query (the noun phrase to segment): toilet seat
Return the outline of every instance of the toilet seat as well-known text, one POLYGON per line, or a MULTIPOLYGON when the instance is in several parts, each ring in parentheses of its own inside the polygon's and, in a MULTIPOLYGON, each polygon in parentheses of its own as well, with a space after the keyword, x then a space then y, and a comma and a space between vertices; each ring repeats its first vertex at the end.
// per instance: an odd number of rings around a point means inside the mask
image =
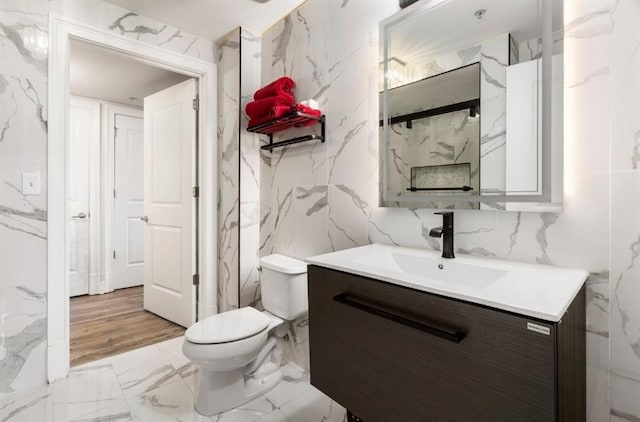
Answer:
POLYGON ((245 307, 210 316, 200 321, 188 328, 185 334, 185 339, 191 343, 200 344, 217 344, 233 342, 245 339, 253 336, 265 330, 272 323, 272 319, 261 312, 251 307, 245 307))

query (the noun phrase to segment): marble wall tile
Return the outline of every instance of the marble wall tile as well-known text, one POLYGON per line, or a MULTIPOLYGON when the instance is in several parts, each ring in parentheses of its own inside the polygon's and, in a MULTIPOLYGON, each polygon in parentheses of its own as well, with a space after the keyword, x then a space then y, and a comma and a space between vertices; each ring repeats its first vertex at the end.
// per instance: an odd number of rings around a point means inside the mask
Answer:
POLYGON ((480 167, 481 189, 486 190, 505 190, 506 186, 506 69, 509 63, 509 34, 504 34, 481 43, 481 96, 480 149, 481 163, 480 167))
MULTIPOLYGON (((610 123, 606 116, 610 110, 609 86, 611 22, 609 16, 609 0, 566 1, 564 41, 565 57, 565 211, 559 214, 488 211, 460 211, 456 213, 456 247, 458 252, 518 261, 583 268, 591 272, 597 280, 589 283, 588 323, 589 327, 589 364, 598 376, 590 376, 590 392, 605 389, 602 374, 608 371, 608 325, 609 217, 609 167, 610 123)), ((328 197, 327 227, 331 250, 375 242, 436 249, 440 248, 440 241, 428 237, 429 229, 442 223, 432 210, 388 209, 378 207, 377 113, 378 63, 378 22, 396 11, 397 7, 381 1, 375 5, 361 0, 329 2, 328 68, 330 84, 327 97, 328 133, 326 182, 317 178, 305 185, 298 183, 298 168, 308 161, 303 154, 297 155, 291 149, 263 157, 261 172, 266 182, 261 185, 261 252, 296 253, 302 243, 311 240, 295 236, 296 224, 286 220, 292 202, 285 200, 290 192, 294 198, 297 187, 327 185, 328 197)), ((277 77, 277 71, 298 77, 294 55, 302 56, 299 39, 293 36, 297 16, 294 12, 263 35, 263 82, 277 77)), ((322 7, 317 0, 309 0, 302 8, 322 7)), ((608 401, 601 400, 602 405, 593 415, 605 412, 608 401)), ((320 245, 324 245, 324 235, 320 235, 320 245)))
POLYGON ((297 186, 295 192, 294 208, 295 251, 294 257, 303 258, 314 254, 330 252, 330 242, 328 234, 328 187, 325 185, 317 186, 297 186))
POLYGON ((5 1, 0 4, 0 240, 0 340, 0 397, 16 391, 25 391, 46 382, 46 243, 47 233, 46 184, 47 112, 48 5, 46 1, 5 1), (23 195, 21 191, 22 175, 26 173, 39 172, 42 187, 40 195, 23 195))
POLYGON ((378 204, 370 204, 370 199, 373 195, 370 191, 370 184, 340 184, 328 186, 328 233, 331 251, 335 251, 369 244, 369 222, 371 218, 371 209, 378 204))
POLYGON ((219 159, 218 210, 218 305, 220 312, 237 308, 239 304, 239 261, 240 247, 239 243, 240 217, 240 111, 241 104, 240 87, 240 29, 237 28, 216 44, 216 56, 218 60, 218 126, 218 155, 219 159))
POLYGON ((285 341, 283 358, 284 356, 285 361, 292 362, 307 371, 310 371, 309 354, 309 320, 308 316, 304 316, 294 321, 288 321, 286 322, 288 329, 285 341))
MULTIPOLYGON (((2 289, 0 300, 0 396, 15 391, 23 391, 46 382, 46 264, 47 212, 46 207, 47 179, 47 112, 48 20, 51 13, 91 27, 106 30, 209 62, 213 62, 213 43, 190 33, 129 12, 112 4, 96 0, 1 0, 0 5, 0 240, 0 282, 2 289), (39 195, 24 196, 20 192, 22 173, 39 172, 42 189, 39 195)), ((87 417, 104 416, 81 413, 87 417)))
POLYGON ((0 342, 0 396, 17 391, 23 391, 44 383, 46 379, 46 299, 44 294, 33 291, 23 285, 1 288, 0 293, 2 302, 0 311, 4 317, 1 325, 2 335, 0 342))
POLYGON ((259 201, 249 200, 245 202, 241 202, 240 249, 240 276, 239 280, 240 286, 240 306, 258 306, 261 296, 259 278, 259 273, 260 227, 260 205, 259 201))
POLYGON ((590 366, 587 366, 587 420, 594 422, 608 421, 610 415, 609 392, 610 385, 609 380, 609 370, 590 366))
POLYGON ((268 204, 268 211, 261 214, 261 256, 277 253, 291 256, 295 256, 295 218, 294 207, 296 191, 295 182, 295 162, 283 159, 292 147, 284 147, 272 151, 270 158, 271 164, 268 172, 270 177, 261 179, 261 183, 271 187, 266 198, 261 198, 262 204, 268 204))
POLYGON ((640 78, 637 74, 640 70, 640 55, 637 50, 640 43, 640 35, 637 30, 637 23, 640 16, 640 3, 630 0, 615 1, 611 16, 612 27, 611 38, 611 71, 614 76, 611 81, 612 103, 611 118, 613 122, 611 132, 614 145, 612 149, 612 170, 616 171, 640 169, 640 98, 637 94, 640 90, 640 78))
POLYGON ((587 360, 590 364, 599 368, 608 369, 610 362, 610 355, 609 351, 610 343, 610 299, 609 292, 610 286, 608 276, 604 282, 592 282, 593 276, 591 276, 586 285, 587 307, 586 335, 587 347, 587 360))
POLYGON ((239 260, 240 306, 256 306, 260 299, 259 273, 260 221, 260 139, 258 135, 246 131, 248 124, 248 118, 244 112, 247 103, 253 100, 253 93, 260 88, 260 79, 261 53, 262 45, 261 38, 244 28, 240 28, 240 96, 241 100, 240 127, 240 196, 240 252, 239 260))
POLYGON ((48 6, 45 0, 3 0, 0 4, 0 52, 0 74, 43 81, 47 80, 48 50, 48 6))
POLYGON ((640 40, 636 25, 640 17, 640 8, 636 1, 620 0, 612 3, 610 14, 611 28, 611 62, 610 66, 611 82, 611 210, 610 258, 611 270, 610 302, 611 398, 611 421, 640 420, 640 406, 637 399, 640 395, 640 313, 638 303, 640 295, 640 265, 637 261, 640 250, 640 219, 637 212, 640 207, 640 168, 638 116, 640 112, 640 105, 636 93, 640 85, 638 48, 640 40))
POLYGON ((96 28, 106 29, 116 34, 161 47, 178 53, 212 63, 214 62, 214 47, 211 41, 182 29, 139 15, 121 7, 99 0, 56 0, 51 2, 51 12, 76 21, 82 22, 96 28))
POLYGON ((637 211, 640 207, 640 171, 616 172, 612 174, 611 186, 612 190, 611 201, 611 314, 611 372, 640 380, 640 308, 637 301, 640 296, 640 263, 637 258, 640 254, 640 219, 637 211))

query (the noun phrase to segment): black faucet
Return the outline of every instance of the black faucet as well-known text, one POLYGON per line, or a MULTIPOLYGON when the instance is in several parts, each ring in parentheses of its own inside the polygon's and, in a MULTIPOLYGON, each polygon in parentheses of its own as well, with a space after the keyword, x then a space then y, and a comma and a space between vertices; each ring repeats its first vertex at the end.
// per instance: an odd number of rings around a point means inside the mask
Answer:
POLYGON ((443 215, 443 224, 441 227, 437 227, 430 230, 429 236, 438 238, 442 237, 443 240, 442 245, 442 258, 449 258, 447 259, 455 258, 454 251, 454 213, 451 211, 446 211, 442 212, 437 212, 433 214, 443 215))

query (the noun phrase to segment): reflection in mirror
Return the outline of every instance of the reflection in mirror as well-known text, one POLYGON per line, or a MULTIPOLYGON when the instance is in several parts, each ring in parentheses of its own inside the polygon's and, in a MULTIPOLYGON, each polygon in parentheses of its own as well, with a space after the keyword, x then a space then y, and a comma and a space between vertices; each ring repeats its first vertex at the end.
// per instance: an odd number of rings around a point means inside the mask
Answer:
POLYGON ((389 191, 399 196, 406 192, 477 191, 479 187, 480 141, 480 65, 476 63, 388 90, 387 99, 390 111, 388 145, 396 169, 389 174, 389 191))
POLYGON ((523 209, 516 201, 543 202, 562 201, 562 0, 522 0, 506 2, 502 0, 423 0, 381 23, 380 101, 381 171, 381 206, 480 208, 523 209))

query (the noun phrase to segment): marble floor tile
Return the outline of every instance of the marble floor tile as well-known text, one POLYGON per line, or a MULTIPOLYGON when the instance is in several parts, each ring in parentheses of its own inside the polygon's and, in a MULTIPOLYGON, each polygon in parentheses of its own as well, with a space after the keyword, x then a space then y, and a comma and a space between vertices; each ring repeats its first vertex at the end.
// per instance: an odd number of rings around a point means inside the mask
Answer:
POLYGON ((282 367, 283 377, 280 383, 277 385, 270 391, 265 394, 266 398, 270 400, 276 407, 280 407, 289 401, 308 391, 312 390, 313 388, 309 383, 309 376, 304 370, 292 364, 287 364, 282 367))
POLYGON ((284 404, 279 410, 292 422, 343 422, 346 418, 346 410, 321 392, 311 386, 311 390, 284 404))
POLYGON ((53 404, 70 404, 103 403, 112 401, 123 400, 125 397, 111 365, 106 364, 104 365, 80 368, 73 368, 66 379, 56 382, 51 385, 52 395, 53 404))
POLYGON ((194 394, 196 392, 195 391, 197 383, 198 372, 197 368, 193 367, 183 378, 183 380, 185 383, 194 394))
POLYGON ((236 409, 211 417, 211 422, 254 422, 261 419, 262 415, 260 413, 245 409, 236 409))
POLYGON ((264 417, 259 419, 257 422, 291 422, 291 420, 283 413, 279 410, 277 410, 265 416, 264 417))
POLYGON ((0 421, 22 422, 41 421, 47 421, 52 413, 52 392, 50 386, 45 386, 6 396, 0 402, 0 421))
POLYGON ((640 381, 621 374, 612 373, 610 379, 611 387, 610 391, 611 415, 611 421, 628 421, 635 422, 640 421, 640 403, 638 399, 640 396, 640 381))
POLYGON ((159 343, 155 346, 165 355, 171 364, 175 369, 178 369, 192 362, 183 354, 182 349, 184 341, 184 335, 176 338, 159 343))
POLYGON ((151 391, 147 391, 140 395, 127 399, 131 413, 135 422, 157 421, 158 422, 171 421, 191 421, 196 422, 203 421, 209 421, 209 418, 198 415, 193 408, 193 394, 184 382, 179 378, 171 383, 163 385, 158 388, 151 391))
POLYGON ((127 402, 123 399, 118 400, 108 400, 82 403, 80 402, 62 403, 58 404, 54 403, 52 411, 53 419, 47 419, 55 422, 96 421, 132 422, 133 420, 127 402))
POLYGON ((119 355, 112 357, 111 362, 112 366, 126 398, 134 397, 147 392, 152 391, 162 386, 181 380, 177 369, 174 368, 166 354, 156 345, 152 345, 119 355))
POLYGON ((68 378, 43 387, 4 397, 0 401, 0 421, 15 422, 58 422, 81 421, 154 422, 171 421, 194 422, 336 422, 344 420, 345 410, 322 393, 310 385, 308 373, 291 363, 282 366, 283 379, 275 388, 251 401, 232 410, 212 417, 200 416, 194 409, 194 391, 197 380, 197 368, 182 355, 182 338, 171 340, 76 367, 69 372, 68 378))

